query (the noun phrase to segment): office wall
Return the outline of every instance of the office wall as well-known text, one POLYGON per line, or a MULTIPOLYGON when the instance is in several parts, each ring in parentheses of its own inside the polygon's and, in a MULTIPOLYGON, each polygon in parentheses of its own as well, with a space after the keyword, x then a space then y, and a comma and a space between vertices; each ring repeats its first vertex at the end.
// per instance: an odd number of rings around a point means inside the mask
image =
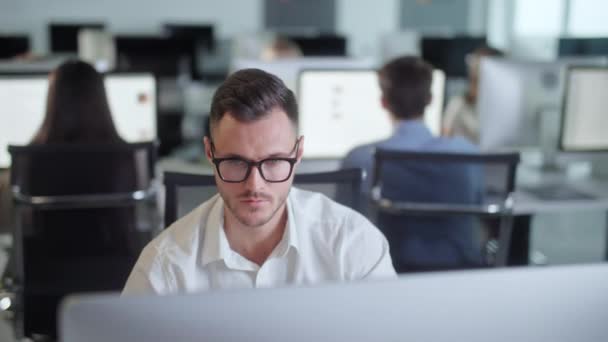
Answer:
POLYGON ((569 0, 569 4, 567 22, 567 34, 571 36, 586 37, 608 36, 608 20, 606 20, 606 13, 608 13, 608 1, 604 0, 569 0))
POLYGON ((443 33, 450 34, 455 33, 460 34, 466 32, 468 27, 467 23, 468 9, 467 11, 468 0, 444 0, 430 1, 402 0, 400 8, 400 26, 407 29, 413 29, 428 33, 443 33))
POLYGON ((264 0, 264 23, 266 28, 279 30, 285 32, 300 32, 311 29, 315 32, 326 32, 331 33, 335 31, 335 25, 336 11, 335 0, 264 0))
POLYGON ((380 37, 384 34, 394 32, 399 30, 399 0, 385 0, 381 1, 359 0, 337 0, 337 15, 336 26, 337 32, 344 34, 348 37, 348 44, 349 54, 356 56, 375 57, 379 57, 380 37))
MULTIPOLYGON (((219 37, 226 38, 242 32, 254 32, 264 30, 264 0, 130 0, 126 1, 120 0, 0 0, 0 32, 28 32, 32 35, 34 51, 40 53, 47 52, 47 37, 46 26, 49 21, 73 20, 105 21, 112 32, 143 33, 152 33, 158 30, 161 22, 171 20, 214 22, 219 37)), ((349 54, 357 56, 377 56, 380 38, 382 34, 398 31, 400 27, 400 12, 402 0, 335 0, 335 29, 349 38, 349 54)), ((470 3, 463 13, 467 12, 467 18, 459 24, 469 30, 485 31, 485 0, 457 0, 470 3)))
POLYGON ((243 32, 248 32, 260 30, 262 26, 262 0, 173 0, 169 1, 161 0, 106 0, 100 1, 78 0, 0 0, 0 32, 28 32, 32 35, 34 51, 42 53, 47 51, 46 26, 49 21, 105 21, 111 31, 115 32, 136 33, 151 33, 158 32, 163 21, 209 22, 215 24, 217 34, 221 37, 228 37, 243 32))

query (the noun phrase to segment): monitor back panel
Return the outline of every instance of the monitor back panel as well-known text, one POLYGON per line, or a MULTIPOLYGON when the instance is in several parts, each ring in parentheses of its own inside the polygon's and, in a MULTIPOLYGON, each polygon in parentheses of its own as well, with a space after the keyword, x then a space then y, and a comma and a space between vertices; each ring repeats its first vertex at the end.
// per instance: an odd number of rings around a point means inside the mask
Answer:
POLYGON ((217 290, 193 295, 171 296, 77 296, 65 302, 61 311, 60 334, 63 342, 82 341, 202 341, 307 341, 357 342, 382 341, 460 341, 479 342, 546 341, 608 341, 606 322, 608 315, 608 265, 592 265, 433 273, 410 275, 394 280, 334 284, 321 286, 266 289, 217 290))

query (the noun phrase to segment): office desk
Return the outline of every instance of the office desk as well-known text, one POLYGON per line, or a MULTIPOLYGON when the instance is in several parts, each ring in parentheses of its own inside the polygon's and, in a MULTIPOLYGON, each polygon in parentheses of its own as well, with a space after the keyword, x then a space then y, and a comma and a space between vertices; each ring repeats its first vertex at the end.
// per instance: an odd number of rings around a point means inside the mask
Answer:
POLYGON ((549 171, 525 165, 521 165, 517 171, 517 175, 516 192, 514 196, 514 209, 516 214, 521 215, 531 215, 540 213, 557 212, 568 210, 587 210, 591 209, 608 210, 608 179, 594 177, 590 174, 590 170, 584 168, 565 171, 549 171), (570 189, 589 195, 589 198, 540 198, 527 189, 539 187, 560 187, 570 189))

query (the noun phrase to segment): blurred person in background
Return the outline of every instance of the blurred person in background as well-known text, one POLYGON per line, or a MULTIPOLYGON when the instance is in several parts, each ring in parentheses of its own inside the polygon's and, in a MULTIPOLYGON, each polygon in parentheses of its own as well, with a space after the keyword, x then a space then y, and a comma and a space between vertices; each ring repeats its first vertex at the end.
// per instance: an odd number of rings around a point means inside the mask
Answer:
POLYGON ((456 96, 450 98, 443 116, 442 134, 446 136, 461 136, 476 144, 479 142, 479 122, 476 110, 477 96, 478 92, 480 65, 482 57, 496 57, 503 56, 502 51, 487 46, 483 46, 478 48, 466 57, 466 63, 468 70, 468 89, 465 94, 456 96))

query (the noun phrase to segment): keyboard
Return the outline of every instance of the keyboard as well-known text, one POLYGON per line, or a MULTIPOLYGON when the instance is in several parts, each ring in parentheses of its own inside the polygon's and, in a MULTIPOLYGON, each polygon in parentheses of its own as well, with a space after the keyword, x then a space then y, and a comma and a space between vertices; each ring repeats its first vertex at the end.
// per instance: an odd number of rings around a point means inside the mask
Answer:
POLYGON ((551 184, 547 185, 537 186, 523 188, 522 190, 540 199, 545 200, 591 200, 595 199, 595 196, 589 194, 565 185, 561 184, 551 184))

